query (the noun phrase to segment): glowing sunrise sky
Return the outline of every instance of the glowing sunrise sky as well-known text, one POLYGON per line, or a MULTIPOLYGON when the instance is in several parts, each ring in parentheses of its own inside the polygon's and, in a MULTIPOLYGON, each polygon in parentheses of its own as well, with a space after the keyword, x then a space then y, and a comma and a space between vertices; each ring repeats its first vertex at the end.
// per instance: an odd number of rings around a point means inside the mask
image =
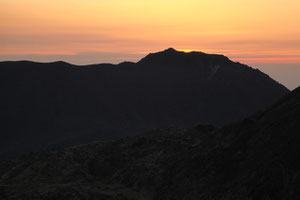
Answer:
POLYGON ((236 61, 254 65, 275 63, 277 67, 279 64, 300 65, 300 0, 143 0, 23 0, 0 0, 0 60, 25 60, 46 61, 63 60, 77 64, 84 64, 106 62, 118 63, 125 60, 137 61, 148 53, 162 50, 171 47, 180 50, 197 50, 209 53, 216 53, 223 54, 236 61))

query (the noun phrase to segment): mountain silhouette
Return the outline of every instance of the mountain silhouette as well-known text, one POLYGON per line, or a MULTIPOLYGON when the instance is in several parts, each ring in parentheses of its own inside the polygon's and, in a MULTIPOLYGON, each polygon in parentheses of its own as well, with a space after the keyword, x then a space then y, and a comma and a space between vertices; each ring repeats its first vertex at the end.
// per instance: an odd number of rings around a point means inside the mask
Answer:
POLYGON ((260 71, 239 63, 233 62, 223 55, 206 54, 201 52, 184 53, 171 48, 164 51, 150 54, 136 63, 126 62, 117 65, 109 64, 101 64, 85 66, 75 66, 64 62, 40 63, 26 61, 14 62, 0 62, 1 95, 0 104, 0 152, 4 155, 13 155, 43 148, 62 147, 94 141, 122 138, 144 132, 173 125, 181 127, 190 127, 200 124, 211 124, 218 127, 250 115, 268 105, 289 92, 289 90, 260 71))
POLYGON ((300 87, 262 111, 250 117, 219 129, 206 125, 199 125, 190 129, 172 127, 165 129, 158 129, 148 133, 125 139, 108 142, 99 142, 58 150, 50 150, 27 154, 18 158, 0 163, 0 198, 5 199, 44 199, 48 200, 61 199, 88 199, 137 200, 141 199, 156 200, 208 199, 225 200, 240 199, 263 200, 280 200, 284 199, 291 200, 298 199, 300 195, 300 163, 299 159, 300 145, 300 87))

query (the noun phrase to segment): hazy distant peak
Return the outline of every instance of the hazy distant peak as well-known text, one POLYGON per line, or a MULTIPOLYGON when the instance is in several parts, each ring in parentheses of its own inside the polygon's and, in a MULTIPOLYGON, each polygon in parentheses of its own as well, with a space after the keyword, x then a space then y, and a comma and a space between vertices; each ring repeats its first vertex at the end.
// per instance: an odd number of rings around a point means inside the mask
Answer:
POLYGON ((51 64, 55 64, 66 65, 70 65, 70 64, 64 61, 54 61, 56 62, 51 62, 51 64))
POLYGON ((178 51, 171 47, 163 51, 166 52, 170 52, 168 53, 174 52, 178 52, 178 51))

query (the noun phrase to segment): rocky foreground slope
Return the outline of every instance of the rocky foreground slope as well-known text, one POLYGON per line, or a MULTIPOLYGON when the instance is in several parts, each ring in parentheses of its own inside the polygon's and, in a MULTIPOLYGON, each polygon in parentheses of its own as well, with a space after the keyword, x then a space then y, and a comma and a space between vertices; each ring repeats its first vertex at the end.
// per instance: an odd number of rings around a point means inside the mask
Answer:
POLYGON ((27 154, 14 160, 4 161, 0 164, 0 198, 9 200, 16 199, 44 199, 48 200, 61 199, 67 199, 97 200, 101 199, 126 200, 188 200, 209 199, 228 200, 236 199, 259 200, 294 200, 300 197, 300 161, 299 157, 300 147, 300 87, 267 109, 251 117, 220 129, 216 129, 211 126, 200 125, 191 129, 182 129, 174 127, 156 130, 144 135, 105 143, 98 142, 59 150, 52 150, 27 154))
POLYGON ((258 70, 239 63, 233 62, 223 55, 214 55, 197 52, 186 53, 177 51, 172 48, 161 52, 150 54, 137 63, 105 64, 86 66, 76 66, 62 62, 49 63, 19 62, 0 62, 0 154, 7 155, 13 155, 43 148, 62 147, 99 140, 115 139, 147 132, 153 129, 174 125, 182 127, 192 127, 198 124, 212 124, 220 126, 247 116, 272 103, 289 92, 286 88, 258 70))

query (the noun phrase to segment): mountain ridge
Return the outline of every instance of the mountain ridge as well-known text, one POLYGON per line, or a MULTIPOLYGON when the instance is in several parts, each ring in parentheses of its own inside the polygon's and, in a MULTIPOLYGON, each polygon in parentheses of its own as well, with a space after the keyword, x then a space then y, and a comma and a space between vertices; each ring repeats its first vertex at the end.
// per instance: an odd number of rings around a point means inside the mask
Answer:
POLYGON ((46 63, 24 62, 0 62, 0 86, 3 96, 0 100, 0 121, 2 129, 0 136, 0 152, 10 154, 32 151, 42 148, 49 148, 89 142, 96 140, 114 139, 129 136, 159 128, 175 125, 183 127, 190 127, 199 124, 212 124, 216 126, 221 126, 247 116, 263 108, 289 92, 285 87, 258 70, 253 69, 245 65, 233 62, 224 56, 193 53, 178 52, 173 50, 167 50, 172 57, 166 57, 164 52, 153 53, 151 57, 136 63, 102 64, 83 66, 76 66, 63 62, 46 63), (171 55, 176 54, 175 58, 171 55))

